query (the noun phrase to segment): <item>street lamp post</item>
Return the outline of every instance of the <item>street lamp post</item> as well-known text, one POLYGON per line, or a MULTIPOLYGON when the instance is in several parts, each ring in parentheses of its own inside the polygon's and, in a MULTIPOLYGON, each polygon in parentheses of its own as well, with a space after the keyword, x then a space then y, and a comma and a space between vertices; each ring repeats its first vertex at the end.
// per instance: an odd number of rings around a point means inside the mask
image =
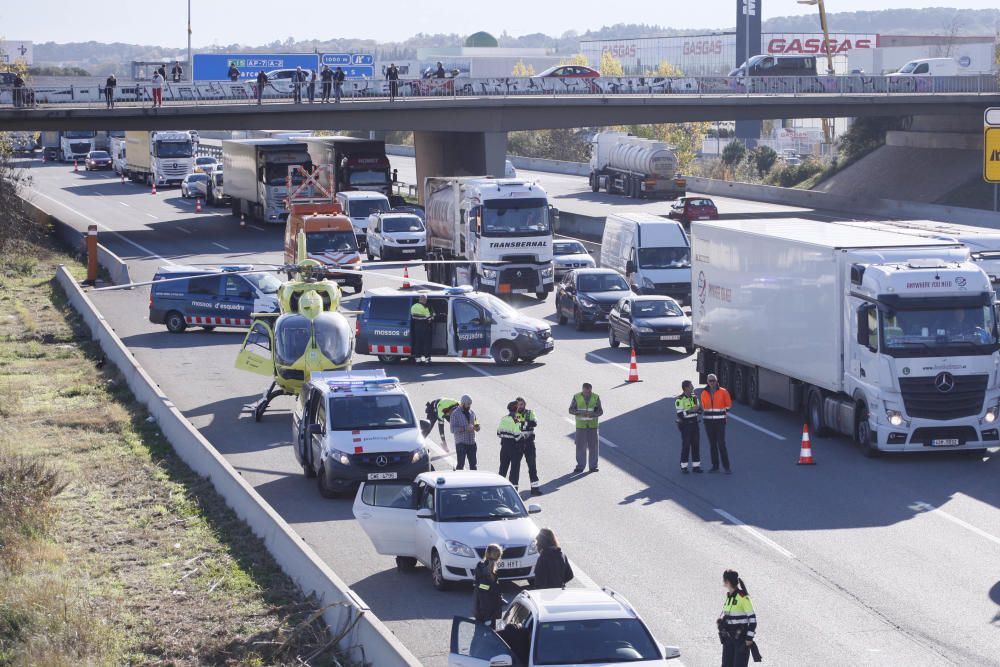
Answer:
POLYGON ((193 65, 192 60, 191 37, 192 33, 191 26, 191 0, 188 0, 187 5, 187 63, 190 80, 193 81, 193 65))
MULTIPOLYGON (((823 49, 826 55, 827 63, 827 75, 832 76, 835 74, 830 46, 829 34, 824 0, 797 0, 798 4, 813 6, 818 6, 821 29, 823 33, 823 49)), ((823 117, 822 122, 825 142, 829 145, 832 145, 832 130, 829 119, 823 117)))

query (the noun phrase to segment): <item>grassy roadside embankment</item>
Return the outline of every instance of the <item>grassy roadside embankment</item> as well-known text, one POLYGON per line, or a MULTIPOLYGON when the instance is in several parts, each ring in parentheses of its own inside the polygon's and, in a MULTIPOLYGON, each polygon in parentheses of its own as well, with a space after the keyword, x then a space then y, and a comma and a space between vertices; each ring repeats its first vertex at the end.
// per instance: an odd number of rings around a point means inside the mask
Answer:
POLYGON ((46 245, 0 259, 0 665, 319 665, 338 664, 314 600, 308 600, 278 568, 260 541, 225 505, 206 479, 198 477, 179 459, 113 367, 108 366, 52 278, 57 264, 64 263, 82 280, 83 266, 46 245))

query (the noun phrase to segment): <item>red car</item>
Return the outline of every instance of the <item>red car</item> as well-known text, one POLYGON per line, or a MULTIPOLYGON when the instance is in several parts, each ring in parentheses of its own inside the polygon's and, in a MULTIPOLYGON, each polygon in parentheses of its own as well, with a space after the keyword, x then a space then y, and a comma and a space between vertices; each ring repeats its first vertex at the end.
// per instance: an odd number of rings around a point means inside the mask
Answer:
POLYGON ((550 77, 563 78, 596 78, 601 76, 600 72, 590 67, 578 65, 563 65, 551 67, 534 76, 534 78, 546 78, 550 77))
POLYGON ((703 197, 680 197, 671 206, 668 216, 671 219, 677 220, 686 226, 690 225, 691 221, 696 220, 718 220, 719 216, 717 208, 715 204, 711 199, 703 197))

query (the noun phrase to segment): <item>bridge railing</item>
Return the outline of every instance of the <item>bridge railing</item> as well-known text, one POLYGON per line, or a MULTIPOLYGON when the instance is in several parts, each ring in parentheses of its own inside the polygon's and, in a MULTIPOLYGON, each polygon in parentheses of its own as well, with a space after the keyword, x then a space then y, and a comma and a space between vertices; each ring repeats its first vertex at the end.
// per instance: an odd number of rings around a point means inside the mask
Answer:
MULTIPOLYGON (((435 79, 403 79, 394 83, 382 80, 351 80, 344 83, 341 96, 347 101, 390 98, 554 96, 564 95, 639 96, 684 95, 688 96, 845 95, 942 94, 994 94, 1000 91, 996 74, 951 77, 846 75, 842 76, 783 77, 669 77, 647 76, 586 78, 514 77, 435 79)), ((259 93, 255 81, 203 81, 162 84, 163 103, 173 105, 199 105, 277 103, 292 103, 298 97, 304 103, 321 102, 325 96, 324 86, 320 81, 313 86, 303 83, 297 95, 294 84, 285 78, 268 82, 259 93)), ((0 106, 30 109, 55 105, 97 108, 108 106, 107 89, 98 84, 15 87, 0 87, 0 106)), ((152 107, 153 85, 144 81, 122 82, 111 91, 115 107, 152 107)), ((333 102, 335 95, 331 88, 329 101, 333 102)))

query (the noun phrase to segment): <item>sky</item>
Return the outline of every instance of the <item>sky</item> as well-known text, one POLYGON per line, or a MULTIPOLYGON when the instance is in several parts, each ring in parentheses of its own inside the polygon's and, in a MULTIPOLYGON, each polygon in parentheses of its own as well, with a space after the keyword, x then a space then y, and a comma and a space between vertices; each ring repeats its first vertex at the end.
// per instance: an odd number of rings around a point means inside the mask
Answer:
MULTIPOLYGON (((735 26, 736 0, 630 0, 627 14, 605 0, 430 0, 357 0, 282 2, 259 0, 192 0, 193 47, 233 44, 262 45, 276 40, 343 37, 368 38, 380 41, 401 41, 419 32, 469 34, 482 29, 497 35, 505 31, 514 36, 539 32, 557 36, 570 29, 580 32, 615 23, 645 23, 677 28, 725 28, 735 26)), ((123 1, 119 0, 0 0, 0 37, 17 40, 68 42, 93 40, 174 47, 186 46, 186 0, 123 1)), ((898 8, 922 8, 936 6, 977 9, 996 8, 996 0, 940 0, 929 2, 910 0, 827 0, 828 12, 898 8)), ((756 0, 763 5, 764 19, 780 16, 817 13, 815 8, 788 0, 756 0)))

